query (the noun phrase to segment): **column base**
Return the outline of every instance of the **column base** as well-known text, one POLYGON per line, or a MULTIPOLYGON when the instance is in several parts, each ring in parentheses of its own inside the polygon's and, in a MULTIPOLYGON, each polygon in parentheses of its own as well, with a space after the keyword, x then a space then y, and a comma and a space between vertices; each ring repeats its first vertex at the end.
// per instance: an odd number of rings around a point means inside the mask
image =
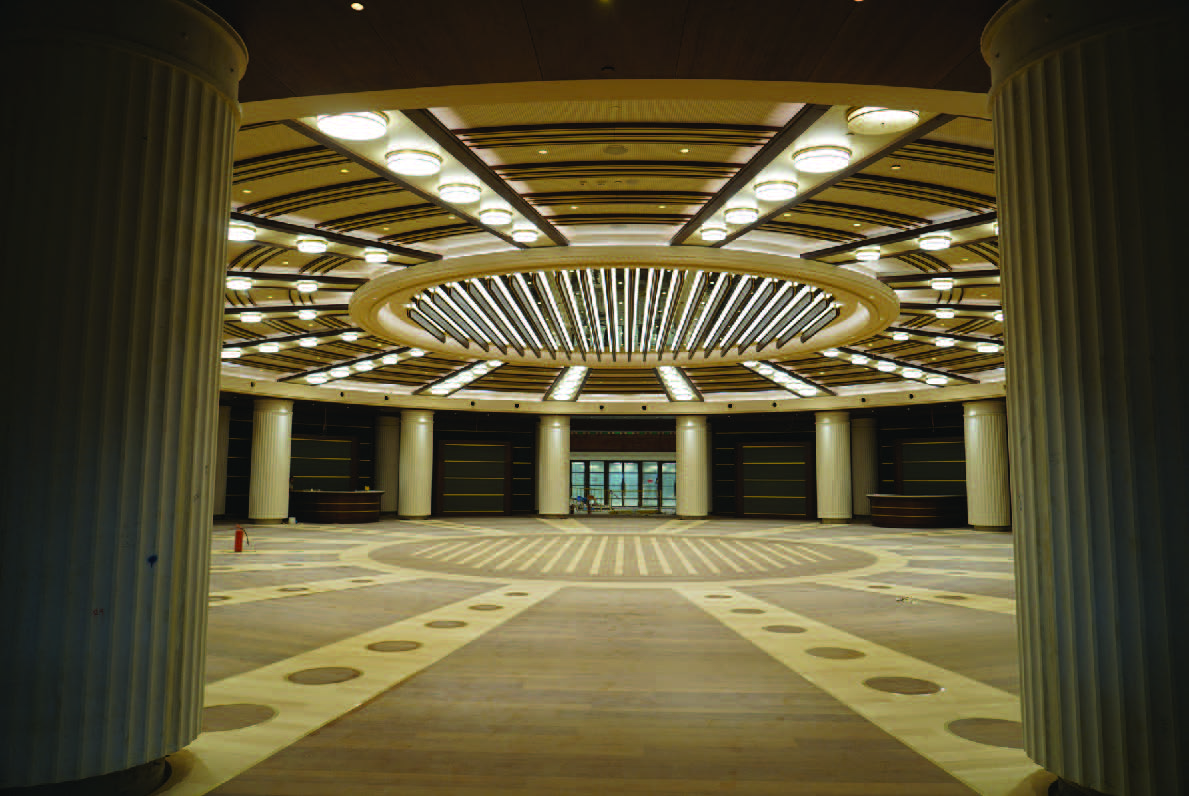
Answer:
POLYGON ((1064 779, 1058 778, 1049 787, 1048 792, 1049 796, 1110 796, 1102 792, 1081 786, 1064 779))
POLYGON ((855 523, 870 524, 873 516, 874 515, 867 514, 863 515, 855 515, 851 518, 851 522, 855 523))
POLYGON ((536 516, 543 519, 563 519, 578 516, 587 516, 584 511, 581 515, 570 513, 563 514, 549 513, 538 513, 536 516))
POLYGON ((829 518, 821 517, 819 519, 822 524, 849 524, 854 521, 852 517, 829 518))
POLYGON ((975 530, 995 532, 1011 532, 1013 526, 990 526, 970 525, 969 527, 975 530))
POLYGON ((281 525, 286 523, 288 518, 249 518, 247 522, 251 525, 265 526, 276 525, 281 525))
POLYGON ((171 768, 165 757, 127 769, 80 780, 0 789, 0 796, 146 796, 161 787, 170 778, 171 768))
POLYGON ((419 515, 411 515, 401 514, 397 513, 395 516, 399 519, 406 520, 419 520, 431 518, 431 514, 419 515))
POLYGON ((705 514, 699 515, 690 515, 676 514, 672 515, 677 519, 686 520, 697 520, 708 519, 709 515, 705 514))

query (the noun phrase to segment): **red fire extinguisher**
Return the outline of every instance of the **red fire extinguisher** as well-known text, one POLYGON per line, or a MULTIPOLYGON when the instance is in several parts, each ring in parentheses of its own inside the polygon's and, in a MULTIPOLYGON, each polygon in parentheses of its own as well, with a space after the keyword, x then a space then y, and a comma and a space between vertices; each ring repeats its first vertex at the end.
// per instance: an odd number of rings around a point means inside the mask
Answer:
POLYGON ((243 552, 244 543, 246 539, 250 544, 250 540, 247 539, 247 535, 243 528, 237 524, 236 529, 234 547, 234 552, 243 552))

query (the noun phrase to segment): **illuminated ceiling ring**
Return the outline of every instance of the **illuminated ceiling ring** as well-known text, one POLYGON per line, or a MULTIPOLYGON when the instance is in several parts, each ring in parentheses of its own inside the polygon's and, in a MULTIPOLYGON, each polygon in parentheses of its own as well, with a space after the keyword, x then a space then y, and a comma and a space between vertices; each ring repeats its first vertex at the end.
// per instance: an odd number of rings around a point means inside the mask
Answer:
POLYGON ((861 341, 893 324, 900 311, 895 291, 868 275, 836 266, 767 253, 693 247, 615 246, 571 246, 450 258, 382 275, 356 290, 349 305, 352 320, 369 334, 399 344, 466 357, 545 367, 649 368, 664 364, 693 367, 791 356, 861 341))

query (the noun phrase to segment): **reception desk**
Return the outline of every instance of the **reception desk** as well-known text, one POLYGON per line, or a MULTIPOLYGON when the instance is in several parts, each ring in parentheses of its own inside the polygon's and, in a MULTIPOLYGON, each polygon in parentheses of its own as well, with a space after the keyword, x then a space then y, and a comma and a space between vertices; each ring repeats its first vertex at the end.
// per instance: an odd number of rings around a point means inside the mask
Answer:
POLYGON ((870 494, 869 498, 871 506, 872 524, 879 527, 931 528, 963 526, 967 524, 966 495, 916 495, 870 494))
POLYGON ((353 524, 375 522, 379 520, 382 491, 368 490, 370 491, 290 491, 290 512, 298 522, 319 523, 353 524))

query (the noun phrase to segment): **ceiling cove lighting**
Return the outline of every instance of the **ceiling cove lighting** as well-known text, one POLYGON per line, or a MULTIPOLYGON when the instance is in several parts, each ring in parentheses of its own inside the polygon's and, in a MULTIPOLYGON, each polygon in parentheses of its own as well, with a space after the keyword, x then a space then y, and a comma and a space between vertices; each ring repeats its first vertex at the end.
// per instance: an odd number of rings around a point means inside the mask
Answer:
POLYGON ((370 248, 366 248, 363 255, 366 262, 376 264, 388 263, 388 254, 384 249, 370 248))
POLYGON ((520 243, 533 243, 538 239, 539 232, 535 226, 530 223, 525 222, 521 222, 514 225, 511 236, 514 241, 520 243))
POLYGON ((726 237, 727 233, 726 226, 712 222, 702 225, 700 232, 702 241, 712 242, 723 241, 726 237))
POLYGON ((239 314, 239 321, 246 323, 260 323, 263 319, 263 314, 260 312, 250 311, 248 312, 243 312, 239 314))
POLYGON ((847 124, 850 131, 856 134, 888 134, 905 131, 916 125, 920 119, 920 112, 916 110, 907 110, 870 106, 852 107, 847 113, 847 124))
POLYGON ((655 368, 671 402, 701 401, 702 397, 683 370, 675 366, 666 365, 655 368))
POLYGON ((313 385, 321 385, 326 383, 329 381, 329 377, 325 374, 321 373, 306 375, 306 382, 313 385))
POLYGON ((383 136, 387 132, 388 118, 384 113, 373 111, 363 111, 317 116, 316 125, 321 132, 338 139, 357 141, 374 140, 383 136))
POLYGON ((468 204, 478 201, 481 196, 481 190, 479 186, 471 183, 462 182, 441 183, 438 187, 438 195, 443 201, 453 204, 468 204))
POLYGON ((855 250, 855 257, 857 261, 867 262, 879 260, 881 257, 880 245, 867 245, 859 248, 855 250))
POLYGON ((891 333, 891 338, 896 341, 906 341, 910 339, 910 335, 906 332, 900 331, 896 331, 891 333))
POLYGON ((976 344, 976 352, 987 354, 999 353, 1001 349, 1000 345, 992 342, 981 342, 976 344))
POLYGON ((728 224, 745 225, 753 223, 758 219, 759 215, 758 209, 754 206, 742 205, 735 205, 737 206, 728 207, 724 213, 724 218, 728 224))
POLYGON ((755 184, 755 195, 758 200, 770 202, 784 202, 792 199, 797 195, 798 187, 796 182, 781 180, 768 180, 755 184))
POLYGON ((950 247, 952 240, 952 235, 948 232, 943 231, 921 235, 918 239, 919 248, 930 251, 943 250, 950 247))
POLYGON ((299 236, 296 241, 296 247, 300 252, 310 254, 320 254, 326 252, 328 248, 328 243, 324 239, 311 236, 299 236))
POLYGON ((935 278, 930 280, 929 285, 932 290, 939 291, 944 291, 953 290, 955 283, 953 278, 935 278))
POLYGON ((241 357, 243 352, 242 348, 236 347, 222 349, 221 354, 221 359, 233 359, 241 357))
POLYGON ((318 314, 316 310, 308 309, 301 309, 297 311, 297 319, 307 321, 314 320, 318 314))
POLYGON ((253 284, 252 279, 245 277, 234 276, 227 278, 225 283, 227 288, 233 290, 246 290, 251 288, 253 284))
POLYGON ((800 171, 808 173, 829 173, 838 171, 849 165, 852 152, 849 148, 837 145, 819 145, 805 148, 798 150, 793 154, 792 159, 795 167, 800 171))
POLYGON ((434 396, 443 397, 457 391, 502 365, 500 360, 485 360, 466 367, 437 382, 431 384, 416 391, 418 393, 427 393, 434 396))
POLYGON ((318 339, 313 337, 307 337, 299 339, 299 346, 307 348, 316 347, 318 344, 318 339))
POLYGON ((585 366, 572 366, 564 369, 546 394, 545 400, 552 401, 574 401, 585 381, 589 369, 585 366))
POLYGON ((512 221, 513 215, 509 209, 501 207, 491 207, 480 210, 478 217, 480 222, 489 226, 503 226, 508 224, 512 221))
POLYGON ((255 226, 249 223, 237 221, 230 221, 228 231, 228 239, 232 241, 252 241, 256 239, 257 234, 257 230, 255 226))
POLYGON ((933 310, 935 316, 940 319, 953 319, 956 314, 955 310, 950 308, 940 308, 933 310))
POLYGON ((753 361, 746 361, 741 364, 756 373, 790 392, 797 394, 803 397, 813 397, 820 392, 817 387, 794 376, 784 369, 775 366, 767 362, 753 361))
POLYGON ((438 173, 442 166, 442 159, 440 155, 430 151, 414 149, 399 149, 387 153, 385 157, 386 163, 389 169, 398 174, 408 176, 430 176, 438 173))
POLYGON ((259 344, 258 349, 261 353, 276 353, 280 351, 280 344, 276 342, 264 342, 259 344))
POLYGON ((299 280, 294 284, 297 291, 304 294, 309 294, 317 291, 319 287, 318 283, 313 280, 299 280))

